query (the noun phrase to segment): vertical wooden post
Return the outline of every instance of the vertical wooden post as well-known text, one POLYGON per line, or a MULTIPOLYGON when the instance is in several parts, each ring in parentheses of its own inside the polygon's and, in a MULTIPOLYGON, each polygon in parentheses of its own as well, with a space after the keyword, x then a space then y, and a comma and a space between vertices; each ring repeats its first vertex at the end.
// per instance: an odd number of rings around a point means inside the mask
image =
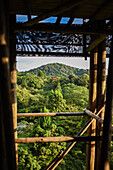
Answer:
MULTIPOLYGON (((14 133, 14 137, 17 138, 17 103, 16 88, 16 83, 17 79, 16 72, 16 38, 14 32, 14 28, 16 21, 16 15, 10 15, 10 69, 11 85, 11 102, 12 106, 13 118, 13 123, 14 133)), ((17 144, 15 144, 16 156, 16 162, 18 166, 18 155, 17 144)))
MULTIPOLYGON (((83 34, 83 53, 85 56, 85 60, 87 60, 86 49, 86 36, 87 35, 83 34)), ((83 24, 87 23, 86 22, 86 19, 83 19, 83 24)))
POLYGON ((112 126, 112 119, 113 103, 113 40, 112 43, 110 53, 109 68, 108 72, 107 85, 106 102, 105 115, 104 119, 103 134, 102 146, 101 151, 100 158, 100 162, 98 170, 100 169, 103 170, 110 170, 110 152, 111 142, 112 126))
MULTIPOLYGON (((91 51, 90 62, 90 80, 89 95, 89 110, 90 110, 94 113, 96 112, 97 100, 97 61, 98 53, 96 48, 94 51, 91 51)), ((95 143, 94 141, 92 142, 88 142, 87 146, 86 161, 86 169, 89 170, 94 170, 95 158, 95 143)), ((88 131, 88 135, 91 136, 95 136, 96 128, 96 121, 94 121, 90 127, 88 131)))
POLYGON ((6 16, 8 16, 8 11, 6 8, 6 3, 8 8, 8 5, 6 1, 2 0, 0 2, 0 161, 1 159, 0 169, 16 169, 16 162, 15 149, 14 140, 13 125, 13 121, 11 103, 11 91, 10 80, 9 61, 9 57, 8 42, 8 38, 7 33, 9 32, 8 27, 8 20, 6 20, 6 16))
MULTIPOLYGON (((106 62, 106 41, 103 41, 100 45, 99 43, 98 50, 98 66, 97 81, 97 111, 99 111, 105 104, 105 95, 106 79, 106 66, 105 68, 106 62)), ((101 146, 101 141, 96 141, 96 148, 95 169, 97 169, 99 161, 101 146)), ((102 135, 102 130, 103 124, 100 124, 97 120, 96 125, 96 135, 98 136, 102 135)), ((104 116, 105 110, 102 110, 102 111, 100 115, 101 118, 104 119, 104 116)))

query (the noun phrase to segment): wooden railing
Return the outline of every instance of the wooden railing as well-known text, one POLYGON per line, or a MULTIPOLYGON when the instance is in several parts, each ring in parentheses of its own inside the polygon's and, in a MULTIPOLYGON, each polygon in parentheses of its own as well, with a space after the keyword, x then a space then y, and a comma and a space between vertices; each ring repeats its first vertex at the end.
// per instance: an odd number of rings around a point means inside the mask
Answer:
POLYGON ((103 106, 98 113, 94 114, 90 111, 86 109, 83 109, 84 112, 68 112, 48 113, 19 113, 18 112, 17 117, 31 117, 36 116, 34 117, 45 116, 82 116, 87 115, 91 117, 81 130, 79 132, 77 135, 78 136, 71 137, 67 136, 61 137, 39 137, 23 138, 19 138, 15 139, 15 142, 18 143, 34 143, 45 142, 43 143, 52 142, 64 142, 71 141, 71 143, 67 146, 65 150, 60 152, 53 160, 48 166, 46 169, 48 170, 53 169, 55 169, 58 165, 71 149, 77 142, 82 141, 86 142, 87 141, 93 141, 102 140, 102 136, 82 136, 90 126, 95 119, 99 122, 102 123, 103 123, 103 119, 102 119, 98 116, 102 111, 104 108, 103 106))
POLYGON ((80 116, 87 115, 83 112, 57 112, 55 113, 19 113, 18 112, 17 117, 34 117, 47 116, 80 116))

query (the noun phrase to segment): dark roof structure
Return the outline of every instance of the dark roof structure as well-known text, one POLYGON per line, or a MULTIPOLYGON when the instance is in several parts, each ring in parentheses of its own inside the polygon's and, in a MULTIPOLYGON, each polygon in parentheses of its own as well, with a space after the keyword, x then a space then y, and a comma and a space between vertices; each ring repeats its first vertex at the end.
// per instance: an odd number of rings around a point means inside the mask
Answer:
MULTIPOLYGON (((11 14, 19 14, 28 15, 28 21, 23 23, 17 23, 15 26, 15 32, 19 32, 18 36, 17 45, 17 54, 24 54, 35 55, 37 54, 42 56, 44 55, 49 56, 53 55, 60 56, 83 56, 87 57, 89 52, 94 48, 109 35, 113 34, 112 33, 113 27, 113 23, 112 19, 113 13, 112 9, 113 5, 113 1, 96 1, 90 0, 92 1, 84 0, 60 1, 56 0, 56 1, 18 1, 10 1, 10 6, 9 10, 11 14), (56 17, 56 23, 50 23, 44 22, 45 19, 51 17, 56 17), (73 24, 73 21, 77 20, 77 17, 83 19, 82 24, 73 24), (46 36, 46 40, 43 39, 39 44, 38 37, 41 40, 37 33, 46 36), (71 46, 69 48, 70 40, 70 34, 75 37, 76 43, 71 42, 71 46), (65 17, 69 18, 66 24, 62 24, 61 20, 65 17), (97 38, 92 42, 90 35, 97 35, 97 38), (67 37, 67 44, 64 43, 64 40, 62 41, 62 37, 67 37), (56 39, 53 39, 51 32, 56 33, 56 39), (26 37, 31 40, 31 44, 27 42, 26 37), (25 32, 22 34, 18 31, 28 31, 30 32, 25 32), (35 15, 36 17, 31 19, 31 15, 35 15), (61 37, 61 41, 59 44, 57 40, 60 39, 61 37), (47 45, 53 45, 51 49, 47 45), (81 38, 81 34, 86 36, 81 38), (78 36, 78 41, 76 41, 76 36, 78 36), (38 38, 34 40, 34 36, 38 38), (61 52, 61 48, 65 50, 61 52), (40 32, 46 33, 45 35, 40 32), (24 35, 24 38, 21 36, 24 35), (54 40, 54 44, 52 44, 54 40), (43 45, 43 47, 40 46, 43 45)), ((107 39, 110 42, 105 46, 109 47, 111 41, 110 35, 107 39)), ((109 48, 106 50, 109 51, 109 48)))
MULTIPOLYGON (((39 1, 34 0, 30 1, 32 0, 9 0, 9 12, 12 14, 24 14, 28 15, 29 14, 34 15, 38 15, 39 19, 37 20, 42 20, 51 16, 64 17, 68 17, 73 18, 71 17, 77 18, 81 18, 97 20, 108 20, 112 18, 113 14, 113 1, 111 0, 88 0, 61 0, 37 0, 39 1)), ((33 21, 32 22, 33 24, 33 21)))

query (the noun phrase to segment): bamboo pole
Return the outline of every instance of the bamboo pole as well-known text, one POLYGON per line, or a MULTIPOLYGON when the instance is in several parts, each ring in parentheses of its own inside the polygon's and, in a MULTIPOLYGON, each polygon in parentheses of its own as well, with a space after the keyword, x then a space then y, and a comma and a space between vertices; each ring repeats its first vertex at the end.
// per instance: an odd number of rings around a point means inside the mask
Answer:
POLYGON ((113 40, 112 42, 110 54, 109 66, 107 82, 107 86, 106 103, 105 116, 104 121, 103 134, 103 138, 101 151, 100 158, 100 164, 98 170, 100 169, 103 170, 109 170, 110 168, 110 153, 111 143, 112 121, 113 102, 113 40))
MULTIPOLYGON (((97 98, 97 61, 98 53, 96 48, 95 51, 91 51, 90 64, 90 80, 89 95, 89 110, 90 110, 94 113, 96 112, 97 98)), ((86 157, 86 169, 89 170, 94 170, 95 158, 95 142, 88 142, 87 146, 86 157)), ((96 132, 96 119, 92 124, 88 130, 88 136, 95 136, 96 132)))
POLYGON ((9 17, 8 10, 8 2, 4 0, 5 1, 1 0, 0 3, 0 112, 0 136, 0 161, 1 159, 0 169, 12 169, 12 170, 16 169, 16 165, 15 146, 14 142, 13 125, 13 121, 11 105, 11 93, 10 80, 9 61, 9 57, 8 42, 9 38, 8 35, 9 31, 8 24, 8 15, 9 17))
POLYGON ((61 137, 33 137, 27 138, 29 137, 25 138, 16 138, 15 141, 17 143, 41 143, 56 142, 64 142, 75 141, 80 142, 80 141, 84 142, 91 141, 95 141, 102 140, 102 136, 78 136, 72 137, 68 136, 65 136, 61 137))
MULTIPOLYGON (((54 163, 53 160, 48 166, 46 169, 46 170, 50 170, 50 169, 54 170, 62 160, 67 154, 71 149, 77 142, 73 141, 75 142, 71 142, 67 147, 61 154, 59 157, 59 153, 54 159, 54 163)), ((89 119, 89 120, 79 132, 77 135, 78 136, 82 136, 94 121, 95 121, 94 118, 93 118, 89 119)), ((104 108, 103 106, 98 113, 95 115, 98 116, 104 108)))
MULTIPOLYGON (((13 123, 14 133, 14 137, 17 138, 17 103, 16 88, 17 77, 16 76, 16 38, 14 32, 14 27, 16 23, 16 15, 10 15, 10 69, 11 85, 11 102, 12 106, 13 118, 13 123)), ((16 156, 16 163, 18 166, 18 148, 17 144, 15 144, 16 156)))
MULTIPOLYGON (((106 66, 105 68, 106 62, 106 41, 103 41, 100 45, 99 43, 98 50, 98 68, 97 73, 98 71, 97 78, 97 82, 98 80, 97 87, 97 110, 101 110, 99 109, 105 105, 105 95, 106 79, 106 66)), ((96 141, 96 152, 95 150, 96 157, 95 162, 95 166, 96 170, 98 168, 100 153, 102 141, 96 141)), ((103 124, 101 124, 98 122, 96 122, 96 136, 98 136, 102 135, 102 132, 103 124)), ((100 118, 104 119, 104 116, 105 110, 103 110, 100 115, 100 118)), ((99 24, 103 25, 103 22, 102 22, 99 24)))
POLYGON ((19 113, 18 112, 17 117, 34 117, 47 116, 82 116, 87 115, 83 112, 63 112, 65 113, 61 112, 57 112, 59 113, 19 113))

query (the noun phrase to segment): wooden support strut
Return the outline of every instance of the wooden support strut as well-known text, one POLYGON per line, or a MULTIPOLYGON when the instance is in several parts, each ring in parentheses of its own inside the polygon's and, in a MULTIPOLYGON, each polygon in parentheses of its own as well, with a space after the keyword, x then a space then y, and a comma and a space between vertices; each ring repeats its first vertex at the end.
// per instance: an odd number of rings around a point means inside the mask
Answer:
MULTIPOLYGON (((50 170, 50 169, 54 170, 62 160, 67 154, 71 149, 77 142, 73 141, 75 142, 71 142, 66 148, 60 155, 59 157, 59 153, 54 159, 54 163, 53 160, 48 166, 46 169, 46 170, 50 170)), ((82 136, 85 132, 95 120, 94 118, 90 119, 89 120, 85 125, 79 132, 77 135, 78 136, 82 136)), ((98 116, 104 108, 103 106, 98 113, 95 115, 98 116)))

